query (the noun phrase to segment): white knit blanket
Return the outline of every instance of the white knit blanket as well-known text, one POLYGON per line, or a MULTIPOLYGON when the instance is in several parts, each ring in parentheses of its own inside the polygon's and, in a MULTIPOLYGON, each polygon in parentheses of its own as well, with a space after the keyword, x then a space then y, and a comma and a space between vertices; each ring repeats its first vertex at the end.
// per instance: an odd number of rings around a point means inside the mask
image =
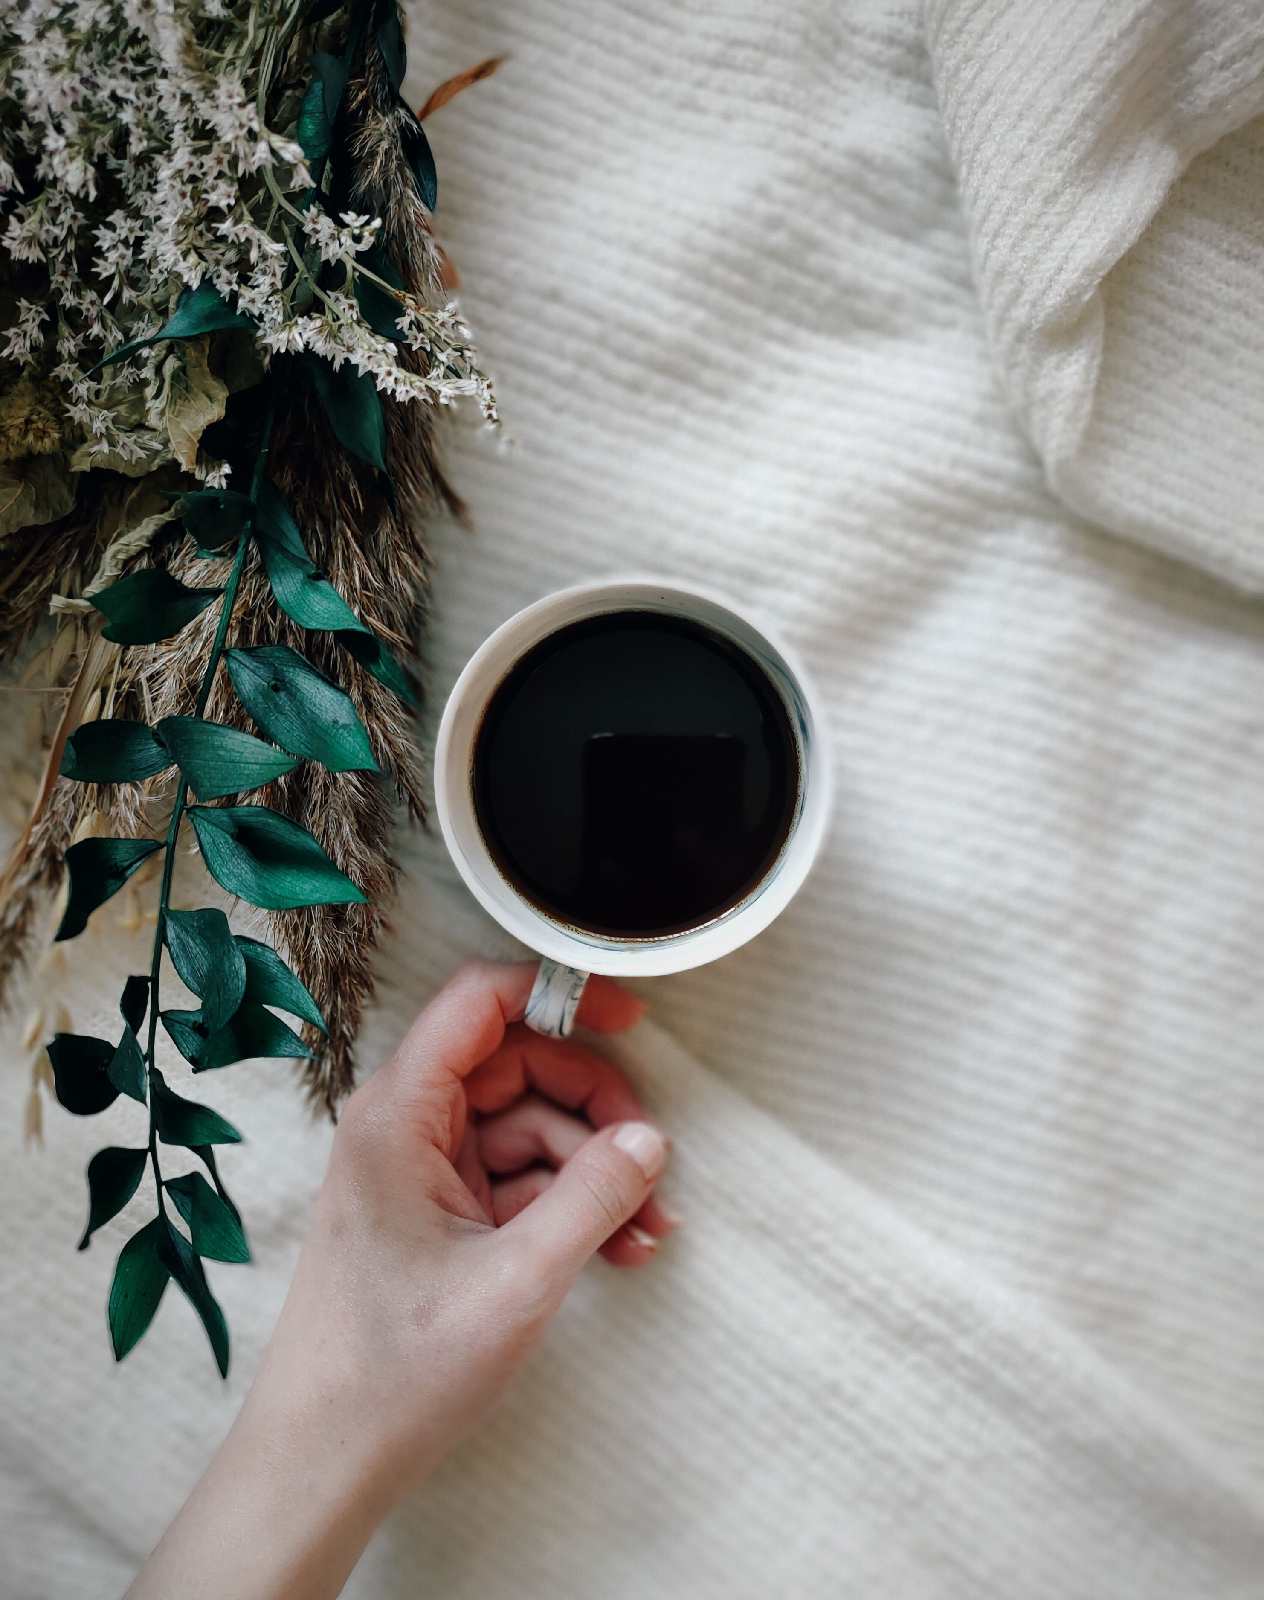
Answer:
MULTIPOLYGON (((1258 803, 1264 628, 1246 589, 1264 589, 1264 121, 1261 8, 1196 0, 934 0, 927 17, 895 0, 429 1, 412 12, 413 91, 504 50, 509 64, 435 117, 439 219, 515 443, 500 451, 467 427, 451 453, 475 531, 436 531, 431 724, 462 661, 507 614, 567 580, 635 566, 703 580, 758 608, 797 645, 823 689, 835 752, 837 813, 823 860, 792 908, 756 943, 710 968, 644 985, 653 1013, 620 1056, 678 1142, 666 1189, 689 1222, 643 1274, 590 1266, 502 1414, 392 1518, 350 1583, 358 1600, 993 1600, 1259 1600, 1264 1594, 1264 1263, 1264 1080, 1260 1068, 1264 868, 1258 803)), ((86 1157, 123 1125, 49 1112, 46 1148, 22 1150, 20 1013, 1 1075, 0 1595, 9 1600, 116 1595, 197 1475, 238 1405, 281 1299, 328 1144, 277 1062, 232 1068, 199 1088, 250 1136, 224 1163, 256 1251, 254 1268, 211 1268, 235 1334, 233 1375, 220 1386, 191 1310, 173 1294, 125 1364, 111 1364, 102 1308, 125 1216, 76 1257, 86 1157)), ((509 947, 466 896, 438 841, 416 834, 364 1054, 372 1063, 459 958, 509 947)), ((61 976, 45 972, 19 1009, 67 998, 79 1027, 103 1026, 144 949, 101 918, 61 976)))

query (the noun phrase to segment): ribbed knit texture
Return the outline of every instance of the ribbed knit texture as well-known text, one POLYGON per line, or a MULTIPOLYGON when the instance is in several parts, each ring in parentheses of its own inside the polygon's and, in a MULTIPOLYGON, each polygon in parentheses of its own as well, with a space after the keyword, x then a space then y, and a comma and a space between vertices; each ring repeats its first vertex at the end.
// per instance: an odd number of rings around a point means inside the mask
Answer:
POLYGON ((1264 7, 1241 0, 928 0, 927 23, 936 84, 959 177, 988 333, 1008 393, 1059 494, 1093 521, 1200 564, 1256 593, 1264 588, 1264 223, 1264 121, 1264 44, 1264 7))
MULTIPOLYGON (((457 670, 495 624, 552 587, 622 567, 656 568, 727 590, 785 630, 821 685, 836 759, 836 818, 819 867, 786 914, 751 946, 710 968, 645 984, 654 1019, 620 1053, 677 1144, 664 1190, 689 1221, 644 1274, 589 1267, 504 1411, 389 1522, 351 1582, 354 1600, 1260 1600, 1264 1593, 1264 1264, 1264 1076, 1260 1071, 1264 858, 1258 845, 1264 633, 1258 608, 1213 579, 1080 521, 1052 493, 993 366, 919 12, 890 2, 446 0, 413 11, 411 94, 494 52, 511 61, 434 118, 440 219, 515 442, 501 451, 468 428, 453 433, 454 478, 471 503, 474 532, 437 531, 430 729, 457 670)), ((87 1155, 137 1132, 129 1105, 90 1123, 51 1110, 45 1151, 21 1151, 22 1057, 1 1079, 0 1592, 6 1600, 101 1600, 119 1591, 228 1426, 279 1305, 327 1147, 278 1062, 230 1068, 196 1087, 249 1135, 223 1162, 258 1257, 253 1269, 210 1267, 235 1333, 233 1374, 221 1389, 191 1310, 173 1294, 128 1362, 111 1367, 102 1308, 115 1252, 140 1212, 118 1220, 76 1257, 87 1155)), ((379 1060, 415 1009, 464 955, 512 949, 468 899, 438 840, 415 833, 364 1056, 379 1060)), ((146 958, 106 918, 72 953, 76 1026, 111 1027, 119 977, 146 958)), ((1123 241, 1128 267, 1172 288, 1136 339, 1171 344, 1196 319, 1221 336, 1162 250, 1145 259, 1123 241)), ((1243 128, 1144 199, 1203 216, 1243 128)), ((1200 422, 1186 450, 1208 462, 1221 442, 1200 422)), ((1118 410, 1116 449, 1142 449, 1118 410)), ((1237 201, 1259 224, 1261 191, 1237 201)))

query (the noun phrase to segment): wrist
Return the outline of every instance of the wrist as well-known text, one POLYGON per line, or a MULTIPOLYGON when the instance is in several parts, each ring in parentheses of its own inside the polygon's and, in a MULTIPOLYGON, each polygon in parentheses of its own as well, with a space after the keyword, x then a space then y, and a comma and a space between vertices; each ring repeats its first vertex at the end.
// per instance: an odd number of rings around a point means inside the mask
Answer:
POLYGON ((305 1525, 333 1528, 337 1524, 366 1525, 365 1540, 408 1485, 392 1445, 381 1387, 369 1360, 329 1339, 285 1340, 284 1316, 224 1446, 236 1462, 266 1464, 267 1473, 290 1485, 292 1499, 305 1525))

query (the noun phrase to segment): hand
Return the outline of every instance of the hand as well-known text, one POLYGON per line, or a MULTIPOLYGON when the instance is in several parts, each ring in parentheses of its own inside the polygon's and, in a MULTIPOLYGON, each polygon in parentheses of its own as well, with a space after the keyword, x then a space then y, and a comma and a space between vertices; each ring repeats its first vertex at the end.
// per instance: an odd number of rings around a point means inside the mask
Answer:
MULTIPOLYGON (((313 1220, 276 1330, 254 1384, 223 1448, 128 1595, 275 1600, 337 1595, 371 1532, 399 1495, 486 1416, 522 1365, 584 1262, 598 1249, 617 1266, 647 1262, 676 1221, 650 1193, 665 1160, 666 1145, 613 1065, 578 1044, 541 1038, 520 1025, 535 967, 474 964, 461 970, 419 1017, 389 1062, 350 1098, 343 1112, 313 1220)), ((640 1018, 641 1003, 606 980, 592 978, 578 1020, 598 1031, 619 1032, 640 1018)))

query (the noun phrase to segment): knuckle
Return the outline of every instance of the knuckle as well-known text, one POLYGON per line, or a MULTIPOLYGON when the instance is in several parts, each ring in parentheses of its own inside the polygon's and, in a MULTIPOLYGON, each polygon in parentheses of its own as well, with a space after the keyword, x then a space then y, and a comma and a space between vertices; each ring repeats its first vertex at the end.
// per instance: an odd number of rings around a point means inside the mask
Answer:
POLYGON ((445 994, 459 1007, 470 1029, 475 1030, 490 1026, 498 1030, 497 1040, 505 1025, 499 994, 504 968, 496 963, 476 957, 464 963, 445 987, 445 994))
POLYGON ((633 1206, 634 1198, 628 1191, 629 1186, 608 1169, 588 1161, 583 1165, 579 1176, 591 1199, 594 1207, 612 1232, 622 1225, 633 1206))
POLYGON ((464 991, 475 994, 492 989, 496 965, 485 958, 472 958, 463 963, 450 982, 464 991))

